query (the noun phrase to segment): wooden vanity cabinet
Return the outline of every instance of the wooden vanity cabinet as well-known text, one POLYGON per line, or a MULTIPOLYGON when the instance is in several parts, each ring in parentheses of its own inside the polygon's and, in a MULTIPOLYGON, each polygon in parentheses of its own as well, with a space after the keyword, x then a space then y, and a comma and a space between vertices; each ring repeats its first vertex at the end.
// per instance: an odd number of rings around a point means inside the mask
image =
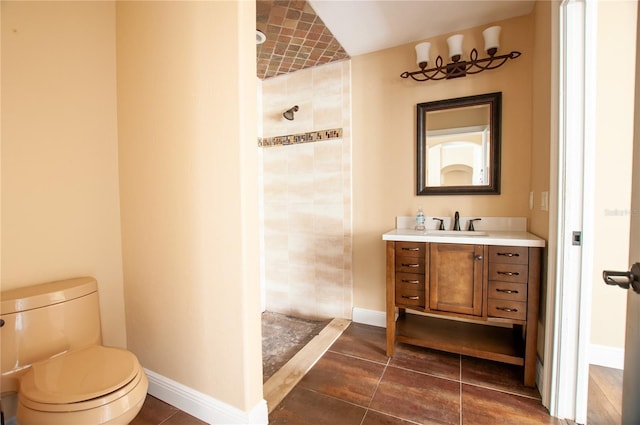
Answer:
POLYGON ((431 243, 429 248, 431 265, 429 276, 429 310, 456 313, 474 316, 482 316, 483 274, 484 267, 485 247, 479 245, 457 244, 431 243))
POLYGON ((429 267, 429 257, 427 254, 427 248, 425 243, 417 242, 403 242, 398 245, 395 254, 396 289, 395 294, 396 304, 400 305, 425 308, 426 298, 426 294, 425 277, 428 273, 429 267))
POLYGON ((535 386, 538 309, 542 248, 533 247, 491 246, 486 245, 387 241, 387 356, 393 356, 396 341, 486 359, 524 366, 524 385, 535 386), (406 308, 427 314, 406 314, 406 308))

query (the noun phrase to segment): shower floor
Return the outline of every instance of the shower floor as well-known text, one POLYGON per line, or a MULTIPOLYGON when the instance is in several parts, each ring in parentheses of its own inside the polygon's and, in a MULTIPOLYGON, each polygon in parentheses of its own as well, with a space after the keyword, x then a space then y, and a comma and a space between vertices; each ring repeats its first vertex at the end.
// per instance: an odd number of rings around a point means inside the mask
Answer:
POLYGON ((270 412, 273 410, 342 333, 351 322, 345 319, 337 319, 317 321, 293 317, 281 314, 269 312, 263 312, 262 317, 263 382, 263 392, 270 412))
POLYGON ((262 348, 263 370, 263 383, 267 381, 271 376, 285 364, 323 329, 329 324, 331 320, 315 321, 267 311, 262 314, 262 348))

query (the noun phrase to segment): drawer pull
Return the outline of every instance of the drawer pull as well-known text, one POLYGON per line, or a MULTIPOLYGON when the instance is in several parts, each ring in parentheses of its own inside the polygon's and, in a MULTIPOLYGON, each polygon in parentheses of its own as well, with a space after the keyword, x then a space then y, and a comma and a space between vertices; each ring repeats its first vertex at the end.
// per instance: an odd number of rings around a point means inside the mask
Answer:
POLYGON ((517 253, 497 253, 498 256, 515 257, 519 257, 519 254, 517 253))
POLYGON ((405 279, 400 280, 404 283, 414 284, 418 284, 421 282, 418 280, 413 280, 405 279))
POLYGON ((496 288, 496 291, 499 292, 507 294, 518 294, 519 292, 518 290, 504 289, 496 288))
POLYGON ((506 312, 518 312, 518 309, 505 307, 496 307, 496 310, 498 310, 506 312))
POLYGON ((414 296, 402 295, 402 298, 412 300, 419 300, 419 296, 414 296))
POLYGON ((406 248, 401 248, 401 250, 408 251, 419 251, 420 249, 419 247, 409 248, 404 247, 406 248))
POLYGON ((509 272, 497 271, 497 274, 509 276, 519 276, 519 272, 509 272))
POLYGON ((418 264, 412 264, 402 263, 403 268, 404 267, 415 268, 417 268, 421 266, 418 264))

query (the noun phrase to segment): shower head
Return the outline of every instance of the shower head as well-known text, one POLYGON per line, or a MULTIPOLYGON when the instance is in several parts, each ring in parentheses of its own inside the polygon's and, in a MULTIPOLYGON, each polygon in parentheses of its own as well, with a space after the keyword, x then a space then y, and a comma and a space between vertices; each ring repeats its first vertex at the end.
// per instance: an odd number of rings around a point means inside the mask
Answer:
POLYGON ((283 113, 283 117, 288 120, 294 120, 294 112, 296 112, 300 109, 299 108, 296 104, 295 106, 289 109, 283 113))

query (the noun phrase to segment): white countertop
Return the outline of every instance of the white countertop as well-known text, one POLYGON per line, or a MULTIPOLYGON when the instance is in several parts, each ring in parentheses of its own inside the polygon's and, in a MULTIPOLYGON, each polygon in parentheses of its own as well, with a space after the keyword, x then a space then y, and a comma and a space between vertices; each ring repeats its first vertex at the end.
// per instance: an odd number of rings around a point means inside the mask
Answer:
POLYGON ((485 235, 472 236, 462 235, 461 236, 432 234, 434 230, 420 231, 409 229, 394 229, 383 234, 382 239, 386 241, 428 242, 491 245, 541 247, 545 247, 545 240, 535 235, 525 231, 513 231, 483 230, 477 233, 485 235))

